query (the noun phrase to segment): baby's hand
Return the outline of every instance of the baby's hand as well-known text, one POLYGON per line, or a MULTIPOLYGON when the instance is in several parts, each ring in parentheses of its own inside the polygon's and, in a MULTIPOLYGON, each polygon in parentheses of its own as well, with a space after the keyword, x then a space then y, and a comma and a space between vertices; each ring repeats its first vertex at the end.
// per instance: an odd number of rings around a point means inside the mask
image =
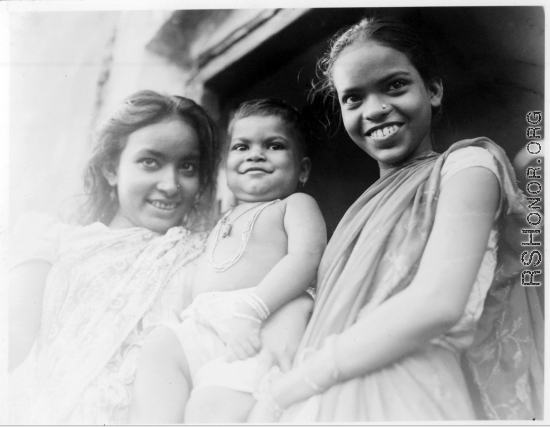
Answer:
POLYGON ((256 313, 251 309, 249 305, 241 301, 234 303, 232 317, 227 320, 220 337, 227 346, 227 361, 233 361, 238 359, 242 360, 256 355, 261 350, 261 340, 260 336, 261 328, 263 322, 258 318, 256 313))

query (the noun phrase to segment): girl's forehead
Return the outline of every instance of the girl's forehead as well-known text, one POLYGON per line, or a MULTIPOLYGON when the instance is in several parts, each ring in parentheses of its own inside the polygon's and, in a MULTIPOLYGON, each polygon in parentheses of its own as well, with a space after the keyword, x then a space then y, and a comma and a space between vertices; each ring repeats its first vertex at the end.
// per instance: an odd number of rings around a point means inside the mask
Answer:
POLYGON ((418 75, 418 72, 407 56, 403 53, 393 48, 374 41, 365 41, 363 42, 356 42, 349 46, 343 49, 335 61, 333 69, 333 79, 337 87, 340 84, 347 83, 351 80, 368 80, 382 78, 390 74, 401 72, 418 75))
POLYGON ((176 157, 184 155, 191 152, 199 152, 199 138, 197 133, 193 126, 183 120, 175 118, 146 126, 130 134, 124 151, 131 153, 143 151, 154 151, 165 154, 168 157, 176 157))

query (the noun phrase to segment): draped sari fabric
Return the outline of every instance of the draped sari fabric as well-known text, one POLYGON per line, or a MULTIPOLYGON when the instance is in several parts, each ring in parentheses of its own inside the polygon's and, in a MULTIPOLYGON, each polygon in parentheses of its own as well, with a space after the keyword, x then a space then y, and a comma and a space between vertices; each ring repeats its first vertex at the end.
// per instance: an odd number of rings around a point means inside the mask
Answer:
MULTIPOLYGON (((517 188, 514 172, 503 150, 485 137, 456 142, 444 154, 429 153, 416 158, 382 177, 353 204, 340 222, 323 256, 317 279, 318 294, 312 316, 299 350, 299 354, 307 348, 320 348, 328 336, 341 333, 362 317, 408 286, 415 275, 433 225, 440 187, 442 165, 451 152, 470 146, 484 147, 494 156, 500 176, 502 226, 508 227, 506 235, 519 239, 523 238, 517 226, 518 218, 524 219, 527 212, 524 195, 517 188)), ((520 287, 518 276, 521 243, 515 242, 499 246, 499 261, 508 260, 507 270, 499 269, 491 287, 475 344, 468 353, 469 379, 481 394, 486 416, 494 418, 529 418, 533 415, 531 402, 542 398, 534 384, 541 381, 541 358, 530 337, 542 338, 540 330, 535 333, 532 325, 542 325, 540 306, 537 310, 536 290, 520 287), (516 346, 516 364, 509 349, 503 350, 502 336, 513 323, 518 331, 521 323, 523 342, 509 340, 506 347, 516 346), (519 376, 524 376, 519 401, 515 390, 502 391, 506 383, 515 385, 519 376), (534 303, 535 308, 528 308, 527 300, 534 303), (512 360, 513 367, 506 366, 512 360)), ((452 407, 462 405, 460 399, 451 399, 445 404, 450 410, 438 408, 438 403, 414 406, 419 395, 437 386, 429 383, 431 376, 446 376, 445 352, 433 344, 422 354, 412 354, 381 370, 337 384, 321 394, 291 407, 282 421, 291 421, 294 414, 307 410, 313 413, 311 421, 334 422, 398 420, 410 416, 406 421, 460 417, 460 409, 454 414, 452 407), (394 418, 391 411, 408 405, 412 406, 394 418), (428 373, 428 364, 441 366, 428 373)), ((462 373, 451 374, 462 378, 462 373)))
POLYGON ((40 331, 30 356, 25 363, 32 373, 32 397, 29 403, 28 424, 62 424, 67 423, 73 410, 83 396, 84 390, 101 372, 132 331, 136 328, 163 290, 169 280, 175 272, 202 252, 205 235, 194 234, 180 227, 174 227, 161 236, 145 229, 132 228, 120 230, 109 230, 100 223, 82 228, 66 242, 65 251, 54 264, 46 282, 40 331))

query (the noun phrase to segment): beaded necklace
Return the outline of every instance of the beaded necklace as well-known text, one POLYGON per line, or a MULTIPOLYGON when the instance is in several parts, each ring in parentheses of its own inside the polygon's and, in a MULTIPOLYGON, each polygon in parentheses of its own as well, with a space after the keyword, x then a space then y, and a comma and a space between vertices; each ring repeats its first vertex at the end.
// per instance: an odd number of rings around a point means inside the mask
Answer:
POLYGON ((221 231, 221 237, 223 238, 228 237, 230 233, 233 225, 237 220, 238 219, 246 213, 255 208, 261 205, 263 203, 259 203, 259 204, 253 206, 248 209, 247 209, 237 216, 233 221, 229 221, 229 217, 233 210, 232 210, 226 213, 220 221, 221 231))
POLYGON ((231 211, 226 214, 218 223, 214 231, 215 235, 215 239, 209 251, 208 258, 208 262, 211 269, 216 272, 222 272, 226 270, 237 263, 242 256, 245 248, 249 239, 254 225, 258 217, 263 210, 274 203, 275 203, 281 200, 277 199, 270 202, 267 202, 256 207, 256 210, 249 220, 242 234, 241 244, 237 253, 230 259, 217 265, 213 258, 215 249, 219 239, 221 229, 225 218, 228 217, 231 211))

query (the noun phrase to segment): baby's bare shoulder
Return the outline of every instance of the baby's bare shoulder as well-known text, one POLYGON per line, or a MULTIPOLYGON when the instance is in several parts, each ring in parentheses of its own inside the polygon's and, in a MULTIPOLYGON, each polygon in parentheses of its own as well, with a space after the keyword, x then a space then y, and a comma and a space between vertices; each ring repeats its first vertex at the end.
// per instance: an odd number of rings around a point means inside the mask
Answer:
POLYGON ((322 251, 326 245, 326 225, 322 214, 314 198, 304 193, 296 193, 285 199, 287 203, 285 213, 284 224, 286 233, 289 237, 289 251, 298 252, 302 252, 306 249, 314 248, 314 252, 322 253, 322 251))
POLYGON ((317 203, 314 198, 304 193, 296 193, 283 200, 286 202, 285 211, 285 224, 289 224, 290 222, 295 223, 299 226, 309 226, 314 223, 317 223, 324 226, 324 221, 322 217, 322 214, 317 203))
POLYGON ((317 203, 313 197, 307 194, 303 193, 294 193, 282 201, 288 206, 306 206, 310 205, 313 206, 317 206, 317 203))
POLYGON ((291 216, 296 214, 303 215, 313 215, 315 216, 321 213, 318 205, 315 199, 311 196, 307 194, 303 193, 295 193, 283 200, 285 204, 285 216, 290 214, 291 216))

